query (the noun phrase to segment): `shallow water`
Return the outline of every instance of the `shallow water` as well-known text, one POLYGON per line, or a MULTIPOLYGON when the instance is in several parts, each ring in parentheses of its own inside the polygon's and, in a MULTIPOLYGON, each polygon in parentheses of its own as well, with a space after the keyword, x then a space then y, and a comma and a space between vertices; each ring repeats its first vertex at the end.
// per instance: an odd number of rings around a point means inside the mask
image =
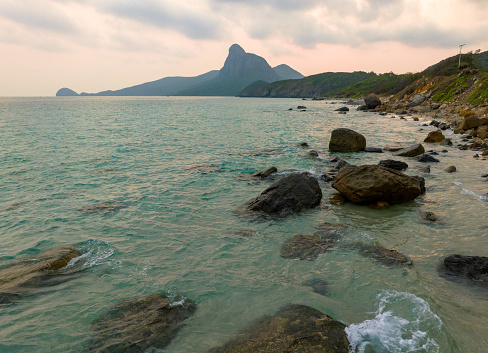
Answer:
MULTIPOLYGON (((397 142, 422 141, 430 128, 419 131, 419 124, 352 110, 346 115, 336 114, 337 106, 324 101, 303 101, 294 99, 57 97, 53 98, 0 98, 0 229, 2 236, 0 267, 61 244, 77 244, 85 255, 83 265, 75 279, 42 289, 15 304, 0 307, 0 352, 83 352, 90 344, 90 324, 117 302, 135 297, 160 292, 192 298, 199 309, 164 352, 204 352, 229 340, 256 319, 275 312, 287 302, 310 305, 349 325, 348 334, 356 352, 488 352, 488 290, 464 281, 449 281, 436 271, 442 258, 453 253, 488 256, 487 199, 488 185, 480 176, 488 172, 488 161, 472 159, 474 152, 433 145, 425 148, 439 151, 440 163, 431 165, 432 173, 425 175, 427 192, 417 200, 380 211, 350 204, 335 207, 326 200, 333 191, 328 183, 320 182, 324 195, 320 208, 286 218, 272 217, 255 221, 237 217, 232 211, 266 188, 270 181, 250 182, 238 177, 275 165, 281 172, 291 169, 309 171, 317 176, 331 168, 327 146, 332 128, 349 127, 365 135, 369 147, 382 147, 397 142), (313 233, 321 221, 348 225, 344 235, 336 248, 312 261, 282 259, 279 254, 282 243, 296 233, 313 233), (413 259, 413 269, 384 267, 343 244, 360 241, 394 248, 413 259), (78 211, 91 203, 120 200, 129 206, 109 213, 89 214, 78 211), (328 283, 327 296, 316 293, 303 282, 320 278, 328 283), (295 146, 304 141, 321 154, 319 159, 306 158, 307 151, 295 146), (441 217, 438 223, 422 222, 420 212, 431 211, 441 217), (459 172, 448 174, 442 170, 454 164, 459 172), (287 110, 305 104, 308 111, 287 110)), ((352 164, 374 163, 391 157, 389 153, 340 154, 352 164)), ((408 174, 417 175, 413 159, 397 157, 409 164, 408 174)))

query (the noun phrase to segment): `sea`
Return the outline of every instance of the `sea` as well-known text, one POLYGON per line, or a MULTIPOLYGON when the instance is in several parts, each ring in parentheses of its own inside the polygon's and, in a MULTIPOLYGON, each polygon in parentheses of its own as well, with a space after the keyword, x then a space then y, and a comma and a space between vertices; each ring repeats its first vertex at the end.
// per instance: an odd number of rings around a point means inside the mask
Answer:
POLYGON ((488 352, 488 288, 470 280, 446 278, 438 271, 444 257, 454 254, 488 256, 488 183, 482 176, 488 173, 488 160, 473 157, 477 152, 425 143, 426 150, 438 151, 439 163, 431 163, 431 174, 420 173, 417 160, 384 153, 336 153, 351 164, 377 164, 380 160, 392 158, 408 162, 407 174, 425 177, 426 193, 415 200, 380 211, 356 204, 332 205, 327 199, 336 191, 319 176, 333 168, 328 145, 333 128, 350 128, 364 135, 370 148, 421 141, 435 128, 423 125, 429 122, 355 111, 353 105, 347 114, 337 114, 342 101, 209 97, 33 97, 27 98, 0 98, 0 268, 63 244, 75 244, 86 261, 72 279, 40 288, 28 296, 0 308, 0 352, 85 352, 93 338, 92 323, 121 301, 156 293, 194 301, 198 309, 167 347, 153 352, 198 353, 223 345, 263 316, 272 315, 288 303, 308 305, 346 324, 351 353, 422 352, 488 352), (233 211, 268 187, 274 180, 252 178, 248 175, 273 166, 278 169, 278 177, 305 171, 318 178, 324 196, 319 207, 299 214, 249 219, 233 211), (295 234, 311 234, 324 222, 347 226, 337 246, 313 260, 286 259, 279 256, 282 244, 295 234), (361 255, 350 243, 376 245, 399 251, 413 260, 413 267, 390 267, 361 255), (122 201, 127 207, 103 213, 82 213, 83 207, 106 201, 122 201), (313 280, 326 284, 326 291, 316 292, 306 284, 313 280), (304 142, 319 153, 319 158, 308 158, 309 150, 299 146, 304 142), (424 221, 424 212, 434 212, 439 221, 424 221), (458 171, 449 174, 443 170, 453 164, 458 171))

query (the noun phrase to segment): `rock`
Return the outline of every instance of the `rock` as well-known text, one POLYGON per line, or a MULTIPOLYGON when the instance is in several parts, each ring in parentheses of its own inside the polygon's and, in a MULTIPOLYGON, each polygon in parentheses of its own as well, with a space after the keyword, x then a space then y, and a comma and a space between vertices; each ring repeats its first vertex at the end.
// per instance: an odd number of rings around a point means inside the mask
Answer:
POLYGON ((349 108, 347 107, 342 107, 334 110, 340 112, 345 112, 349 111, 349 108))
POLYGON ((410 107, 414 107, 422 104, 427 98, 424 94, 417 94, 410 100, 409 105, 410 107))
POLYGON ((337 156, 334 156, 330 158, 329 161, 329 162, 334 163, 335 163, 341 160, 341 158, 337 156))
POLYGON ((363 151, 365 152, 372 153, 383 153, 383 150, 381 148, 369 147, 365 147, 363 151))
POLYGON ((436 222, 438 221, 438 217, 432 212, 422 212, 421 215, 421 219, 432 222, 436 222))
POLYGON ((414 144, 416 145, 409 146, 395 152, 392 154, 395 156, 414 157, 423 154, 425 151, 424 147, 420 144, 414 144))
POLYGON ((418 167, 419 171, 423 173, 430 173, 430 166, 428 165, 422 165, 418 167))
POLYGON ((389 159, 387 160, 382 160, 377 164, 383 167, 401 171, 406 169, 408 168, 408 164, 404 162, 389 159))
POLYGON ((376 96, 374 95, 370 95, 364 99, 365 103, 365 104, 368 108, 369 109, 374 109, 382 104, 380 99, 376 96))
POLYGON ((388 146, 387 146, 382 149, 385 151, 392 152, 396 152, 401 150, 405 148, 405 146, 397 144, 392 145, 388 146))
POLYGON ((325 173, 323 174, 322 174, 320 178, 326 182, 330 182, 334 180, 335 179, 335 175, 331 173, 325 173))
POLYGON ((439 160, 434 157, 430 154, 425 153, 420 156, 417 157, 417 160, 420 162, 426 163, 427 162, 439 162, 439 160))
POLYGON ((322 197, 322 192, 317 180, 306 173, 301 173, 297 174, 291 174, 279 180, 270 186, 254 199, 246 203, 245 206, 249 211, 257 211, 272 214, 280 213, 285 214, 296 212, 300 212, 315 207, 319 205, 322 197))
POLYGON ((443 131, 446 130, 447 130, 451 127, 448 124, 442 123, 437 127, 441 130, 443 131))
POLYGON ((441 104, 439 103, 432 103, 431 106, 432 109, 435 110, 439 109, 441 106, 441 104))
POLYGON ((280 256, 284 258, 298 259, 303 260, 312 260, 316 258, 321 254, 326 252, 332 248, 331 240, 315 235, 301 234, 297 234, 288 239, 282 246, 280 252, 280 256))
POLYGON ((488 150, 486 150, 482 152, 482 156, 488 156, 488 150))
POLYGON ((330 317, 315 309, 304 305, 288 304, 273 316, 264 318, 231 341, 221 347, 211 349, 209 353, 293 353, 315 352, 334 353, 349 353, 349 343, 345 330, 346 326, 330 317))
POLYGON ((371 258, 374 261, 389 267, 401 266, 409 268, 413 266, 412 260, 406 256, 394 249, 390 249, 377 245, 370 245, 362 244, 359 248, 359 254, 365 257, 371 258))
POLYGON ((276 167, 271 167, 264 170, 257 172, 252 175, 255 177, 266 178, 272 174, 277 172, 278 171, 276 167))
POLYGON ((459 127, 457 127, 453 129, 453 133, 456 134, 463 134, 464 132, 464 130, 459 127))
POLYGON ((442 264, 445 271, 449 274, 459 276, 464 276, 470 279, 478 282, 482 284, 488 284, 488 257, 472 256, 465 256, 456 254, 449 256, 444 259, 442 264))
POLYGON ((440 142, 440 145, 448 146, 452 146, 453 144, 451 139, 447 138, 446 138, 440 142))
POLYGON ((312 278, 314 279, 307 280, 302 283, 304 286, 311 287, 315 293, 317 293, 321 295, 326 296, 328 295, 328 282, 324 280, 316 278, 312 278))
POLYGON ((92 326, 95 335, 92 345, 87 351, 91 353, 114 352, 144 352, 148 349, 162 349, 170 343, 184 324, 185 320, 189 318, 196 310, 196 306, 191 300, 178 298, 173 301, 163 294, 153 294, 147 296, 125 301, 116 305, 104 316, 96 321, 92 326))
POLYGON ((460 127, 463 130, 469 130, 474 128, 478 128, 479 126, 483 125, 483 122, 477 117, 473 115, 471 116, 469 116, 465 117, 460 127))
POLYGON ((303 110, 304 109, 308 109, 304 106, 297 106, 297 109, 303 110))
POLYGON ((346 202, 347 201, 345 197, 340 193, 333 193, 329 198, 329 203, 333 205, 344 205, 346 202))
POLYGON ((339 111, 338 114, 343 114, 343 115, 348 113, 344 111, 339 111))
POLYGON ((419 177, 412 177, 395 170, 376 165, 363 165, 361 166, 349 166, 342 169, 338 174, 332 186, 352 202, 362 204, 371 204, 380 201, 384 201, 390 204, 396 204, 405 202, 414 199, 425 192, 425 182, 423 178, 419 177))
POLYGON ((128 206, 125 202, 119 201, 109 201, 105 202, 100 202, 85 206, 82 208, 77 210, 79 211, 86 214, 108 214, 106 213, 114 212, 120 209, 128 207, 128 206))
POLYGON ((369 208, 377 210, 381 210, 389 208, 390 206, 388 202, 380 201, 375 202, 377 203, 369 204, 368 207, 369 208))
POLYGON ((457 171, 456 167, 454 166, 450 166, 444 170, 448 173, 452 173, 457 171))
POLYGON ((411 120, 418 122, 419 120, 419 118, 417 117, 413 117, 413 119, 411 120))
POLYGON ((432 143, 439 142, 443 141, 445 138, 441 131, 437 130, 429 133, 427 137, 425 138, 424 142, 432 143))
POLYGON ((352 130, 344 128, 339 128, 332 131, 329 146, 329 150, 332 152, 355 152, 363 150, 366 146, 366 140, 364 136, 352 130))
POLYGON ((368 106, 366 105, 361 105, 355 110, 360 111, 365 111, 369 110, 368 106))
POLYGON ((29 294, 33 293, 38 288, 51 285, 58 284, 61 279, 68 279, 67 275, 71 273, 65 269, 70 261, 82 255, 80 251, 73 245, 65 245, 42 252, 30 258, 21 261, 17 261, 0 268, 0 304, 5 304, 14 302, 29 294))
POLYGON ((299 144, 298 143, 298 147, 305 149, 309 148, 310 147, 308 143, 304 142, 303 142, 299 144))
POLYGON ((239 237, 244 238, 248 238, 256 235, 256 231, 252 230, 254 229, 245 228, 241 228, 243 229, 239 229, 232 232, 230 233, 232 234, 239 237))
POLYGON ((345 167, 350 165, 351 164, 346 161, 341 159, 342 160, 340 160, 336 163, 334 165, 334 169, 336 170, 340 170, 345 167))
POLYGON ((308 152, 307 156, 311 158, 317 158, 319 155, 317 151, 316 150, 312 150, 308 152))

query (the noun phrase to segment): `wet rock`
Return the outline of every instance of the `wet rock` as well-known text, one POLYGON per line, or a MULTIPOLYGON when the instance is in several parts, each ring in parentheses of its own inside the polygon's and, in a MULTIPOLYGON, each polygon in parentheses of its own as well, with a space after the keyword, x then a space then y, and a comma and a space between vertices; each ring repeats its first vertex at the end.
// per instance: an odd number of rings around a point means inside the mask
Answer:
POLYGON ((32 293, 37 289, 41 287, 57 284, 63 280, 68 279, 67 275, 72 274, 66 268, 70 261, 77 257, 81 256, 81 252, 72 245, 65 245, 42 252, 30 258, 20 261, 14 262, 0 269, 0 304, 10 303, 32 293))
POLYGON ((302 143, 301 143, 297 146, 304 149, 306 149, 310 147, 308 143, 304 142, 302 143))
POLYGON ((297 106, 297 109, 303 110, 304 109, 308 109, 304 106, 297 106))
POLYGON ((370 95, 364 99, 365 104, 368 108, 369 109, 374 109, 382 104, 381 100, 376 96, 374 95, 370 95))
POLYGON ((330 182, 334 180, 335 180, 336 175, 332 173, 328 172, 321 175, 320 178, 321 179, 326 182, 330 182))
POLYGON ((258 156, 256 157, 264 156, 262 157, 269 156, 280 155, 284 153, 282 150, 276 149, 258 149, 260 150, 242 151, 238 151, 229 153, 229 155, 234 155, 253 156, 258 156))
POLYGON ((392 154, 395 156, 414 157, 423 154, 425 151, 424 147, 420 144, 414 144, 416 145, 409 146, 395 152, 392 154))
POLYGON ((440 142, 440 145, 448 146, 452 146, 453 144, 451 139, 447 138, 446 138, 440 142))
POLYGON ((125 202, 119 201, 107 201, 105 202, 100 202, 85 206, 82 208, 77 211, 79 211, 86 214, 105 214, 109 213, 114 212, 120 209, 127 208, 128 206, 125 202))
POLYGON ((358 106, 356 110, 359 111, 365 111, 369 110, 369 107, 366 105, 362 105, 358 106))
POLYGON ((383 153, 383 150, 381 148, 369 147, 365 147, 363 151, 365 152, 372 153, 383 153))
POLYGON ((387 160, 382 160, 377 164, 383 167, 401 171, 406 169, 408 168, 408 164, 404 162, 389 159, 387 160))
POLYGON ((203 174, 220 172, 224 171, 222 168, 214 164, 195 164, 197 165, 186 166, 185 170, 193 172, 203 173, 203 174))
POLYGON ((431 162, 435 163, 440 161, 434 157, 430 154, 427 154, 425 153, 420 156, 417 157, 417 160, 420 162, 427 163, 431 162))
POLYGON ((345 330, 346 326, 330 317, 315 309, 304 305, 288 304, 275 315, 263 318, 235 339, 220 347, 212 349, 208 353, 296 353, 313 352, 336 353, 349 353, 349 343, 345 330))
POLYGON ((424 142, 431 143, 441 142, 441 141, 445 139, 445 138, 441 131, 437 130, 429 133, 427 137, 425 138, 424 142))
POLYGON ((296 259, 305 260, 312 260, 316 259, 319 255, 328 251, 332 248, 332 244, 330 240, 316 235, 301 234, 297 234, 288 239, 282 246, 280 252, 280 256, 284 258, 296 259))
POLYGON ((343 114, 343 115, 348 113, 345 111, 339 111, 338 114, 343 114))
POLYGON ((118 304, 103 317, 96 321, 92 326, 95 336, 88 352, 92 353, 127 352, 145 352, 148 348, 162 349, 172 341, 187 319, 195 312, 196 306, 191 300, 179 298, 173 301, 163 294, 153 294, 143 297, 125 301, 118 304))
POLYGON ((422 220, 432 222, 437 222, 438 220, 437 214, 436 216, 435 213, 431 212, 422 212, 420 216, 422 220))
POLYGON ((488 257, 474 256, 466 256, 457 254, 446 257, 443 261, 442 267, 448 274, 458 276, 462 276, 485 285, 488 284, 488 257))
POLYGON ((341 158, 337 156, 334 156, 330 158, 329 161, 331 163, 335 163, 341 160, 341 158))
POLYGON ((307 156, 311 158, 317 158, 319 155, 317 151, 316 150, 312 150, 308 152, 307 156))
POLYGON ((333 193, 329 198, 329 203, 333 205, 344 205, 347 201, 347 199, 340 193, 333 193))
POLYGON ((376 201, 378 202, 368 205, 367 204, 368 208, 369 208, 377 210, 382 210, 386 209, 390 207, 389 203, 388 203, 384 201, 376 201))
POLYGON ((350 165, 351 164, 346 161, 341 159, 339 161, 334 164, 334 169, 336 170, 340 170, 345 167, 350 165))
POLYGON ((457 171, 456 167, 454 166, 450 166, 444 170, 448 173, 452 173, 457 171))
POLYGON ((232 232, 233 235, 243 238, 248 238, 256 235, 256 231, 255 231, 252 229, 246 228, 242 228, 244 229, 239 229, 232 232))
POLYGON ((413 266, 412 260, 403 254, 394 249, 390 249, 383 247, 379 245, 373 245, 359 244, 359 254, 365 257, 370 258, 374 261, 389 267, 403 266, 408 268, 413 266))
POLYGON ((334 110, 340 112, 345 112, 349 111, 349 108, 347 107, 342 107, 334 110))
POLYGON ((322 197, 322 192, 316 179, 306 173, 291 174, 275 182, 258 196, 245 204, 245 208, 250 211, 257 211, 272 214, 280 213, 287 214, 294 212, 300 212, 315 207, 319 205, 322 197))
POLYGON ((405 148, 405 146, 398 144, 393 144, 395 145, 390 145, 383 148, 384 151, 392 152, 396 152, 401 150, 405 148))
POLYGON ((278 171, 276 167, 271 167, 264 170, 257 172, 252 175, 255 177, 266 178, 272 174, 276 173, 278 171))
POLYGON ((419 118, 417 117, 413 117, 412 120, 418 122, 419 120, 419 118))
POLYGON ((357 152, 363 150, 366 146, 366 140, 364 136, 350 129, 342 128, 332 130, 331 137, 329 144, 329 150, 332 152, 357 152))
POLYGON ((419 171, 423 173, 430 173, 430 166, 428 165, 422 165, 418 167, 419 171))
POLYGON ((332 186, 352 202, 362 204, 371 204, 380 201, 384 201, 390 204, 396 204, 405 202, 414 199, 425 192, 425 182, 423 178, 417 177, 412 177, 395 170, 376 165, 365 165, 361 166, 349 166, 344 168, 338 173, 337 177, 332 186))
POLYGON ((311 287, 315 293, 317 293, 321 295, 326 296, 328 295, 328 282, 324 280, 317 278, 312 278, 314 279, 307 280, 302 283, 304 286, 311 287))

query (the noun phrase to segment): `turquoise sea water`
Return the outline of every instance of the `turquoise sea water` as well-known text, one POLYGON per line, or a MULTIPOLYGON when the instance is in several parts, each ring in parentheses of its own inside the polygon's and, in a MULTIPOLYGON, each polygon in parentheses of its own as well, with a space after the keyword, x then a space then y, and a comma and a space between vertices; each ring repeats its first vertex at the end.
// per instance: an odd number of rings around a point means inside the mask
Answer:
MULTIPOLYGON (((62 244, 78 244, 88 261, 72 280, 41 289, 13 305, 0 306, 0 352, 83 352, 90 344, 92 322, 120 301, 157 292, 186 296, 197 303, 198 310, 164 352, 204 352, 227 341, 258 318, 275 313, 285 303, 307 304, 347 324, 353 352, 488 352, 488 290, 465 282, 453 282, 439 276, 437 268, 444 257, 453 253, 488 256, 487 199, 488 186, 480 176, 488 172, 488 161, 476 160, 473 152, 435 146, 426 147, 440 152, 440 163, 431 165, 432 173, 425 175, 427 192, 417 200, 380 211, 350 204, 335 207, 326 200, 333 190, 328 183, 320 182, 324 195, 320 208, 285 218, 277 217, 255 221, 240 218, 231 211, 264 190, 271 182, 252 182, 238 177, 275 165, 284 175, 292 170, 307 171, 317 176, 330 169, 328 145, 331 130, 346 126, 364 134, 370 147, 383 147, 394 142, 422 141, 430 128, 420 131, 416 123, 351 110, 347 115, 338 115, 330 102, 289 99, 60 97, 56 98, 0 98, 0 267, 62 244), (342 242, 364 242, 396 249, 414 260, 412 269, 386 267, 360 256, 356 250, 341 246, 311 261, 289 260, 278 256, 282 243, 296 233, 312 233, 321 222, 348 225, 342 242), (78 210, 86 205, 111 200, 127 202, 128 207, 108 214, 84 214, 78 210), (328 282, 328 296, 317 294, 302 282, 318 278, 328 282), (420 221, 420 212, 431 211, 440 216, 440 223, 431 224, 420 221), (306 158, 307 151, 296 146, 304 141, 321 154, 319 159, 306 158), (451 164, 459 170, 451 175, 442 171, 451 164), (207 170, 199 165, 215 164, 218 170, 207 170), (287 110, 305 104, 306 112, 287 110)), ((359 153, 340 155, 352 164, 372 164, 392 156, 388 154, 359 153)), ((416 175, 416 161, 398 158, 410 164, 407 174, 416 175)))

